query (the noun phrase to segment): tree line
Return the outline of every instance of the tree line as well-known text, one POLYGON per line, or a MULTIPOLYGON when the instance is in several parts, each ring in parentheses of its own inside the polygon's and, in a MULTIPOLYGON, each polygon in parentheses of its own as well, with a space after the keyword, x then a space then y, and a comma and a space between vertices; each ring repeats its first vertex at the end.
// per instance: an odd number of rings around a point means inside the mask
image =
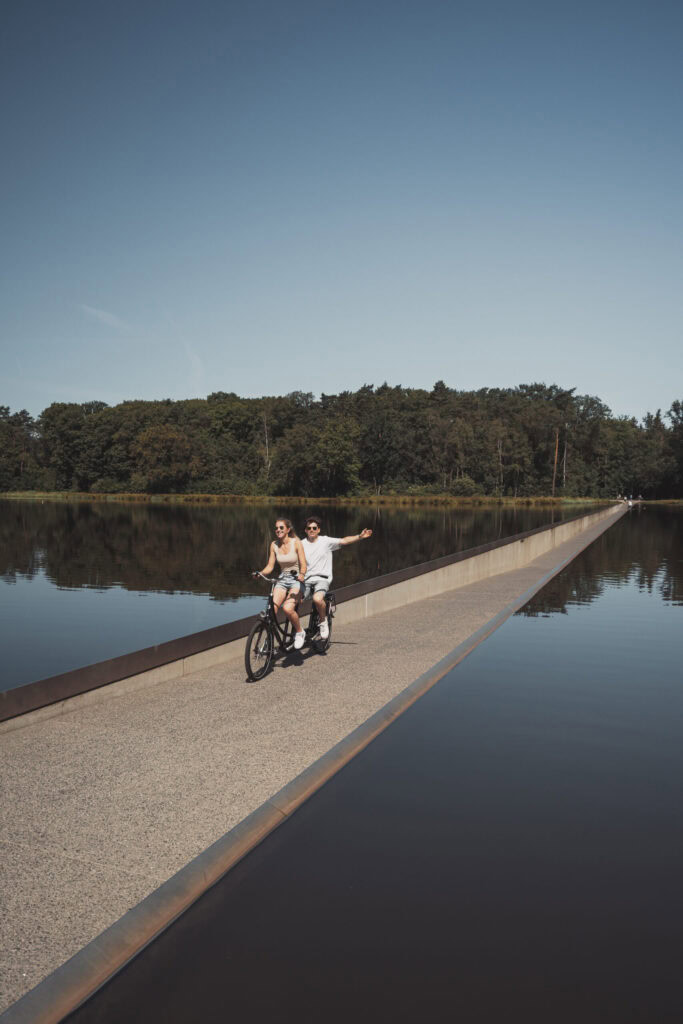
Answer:
POLYGON ((319 397, 303 392, 249 399, 218 390, 204 399, 123 402, 111 407, 101 402, 53 403, 36 418, 0 405, 0 491, 71 491, 101 493, 191 493, 330 497, 375 494, 430 494, 512 496, 614 497, 618 494, 642 494, 646 499, 683 496, 683 401, 674 401, 667 412, 648 413, 641 422, 632 417, 614 417, 601 399, 539 382, 506 389, 455 390, 438 381, 430 391, 383 384, 319 397))

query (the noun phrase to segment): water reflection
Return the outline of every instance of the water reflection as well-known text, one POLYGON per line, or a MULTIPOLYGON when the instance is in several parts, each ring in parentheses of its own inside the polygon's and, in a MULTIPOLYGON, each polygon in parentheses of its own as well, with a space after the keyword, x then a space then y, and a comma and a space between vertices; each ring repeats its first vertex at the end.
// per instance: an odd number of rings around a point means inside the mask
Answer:
POLYGON ((683 510, 672 508, 664 509, 645 506, 635 509, 605 533, 585 551, 570 573, 564 572, 555 577, 531 602, 516 614, 532 617, 552 613, 566 613, 569 606, 588 604, 602 595, 608 586, 634 584, 639 590, 658 595, 668 604, 683 605, 683 510))
POLYGON ((621 519, 562 572, 552 602, 541 592, 531 604, 562 614, 510 619, 379 736, 72 1016, 72 1024, 107 1024, 137 1016, 180 1024, 192 1019, 222 1021, 228 1001, 234 1016, 256 1021, 311 1020, 348 1024, 362 1007, 366 1019, 544 1024, 658 1024, 681 1021, 680 951, 683 943, 683 893, 680 865, 683 854, 683 688, 680 683, 681 610, 666 595, 667 586, 680 606, 681 515, 647 511, 621 519), (602 578, 594 588, 587 580, 592 572, 602 578))
MULTIPOLYGON (((6 583, 20 576, 31 578, 42 572, 56 587, 104 589, 117 586, 136 591, 205 593, 218 600, 232 600, 246 593, 259 593, 248 573, 264 563, 276 513, 287 516, 301 528, 307 511, 300 507, 244 506, 197 507, 82 503, 0 502, 0 573, 6 583)), ((325 507, 326 532, 340 536, 355 534, 366 524, 376 531, 373 540, 339 556, 335 561, 336 585, 341 586, 514 534, 548 522, 558 514, 557 510, 493 507, 484 509, 351 507, 325 507)))
MULTIPOLYGON (((264 588, 250 577, 250 571, 264 565, 276 515, 283 514, 300 527, 309 511, 299 506, 178 506, 94 503, 14 502, 0 500, 0 617, 3 651, 1 688, 5 689, 176 638, 249 615, 262 607, 264 588)), ((327 533, 341 536, 355 534, 366 524, 375 530, 372 541, 348 548, 335 559, 335 585, 339 587, 542 525, 559 512, 546 509, 385 508, 338 506, 323 509, 327 533)))

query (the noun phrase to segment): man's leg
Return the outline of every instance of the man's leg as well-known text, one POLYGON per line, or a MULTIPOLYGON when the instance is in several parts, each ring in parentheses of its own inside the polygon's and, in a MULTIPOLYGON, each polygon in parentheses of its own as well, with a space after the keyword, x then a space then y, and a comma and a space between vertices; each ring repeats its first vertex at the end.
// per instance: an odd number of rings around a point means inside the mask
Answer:
POLYGON ((320 630, 320 635, 323 640, 327 639, 329 635, 329 626, 327 622, 327 611, 325 601, 325 591, 316 591, 313 596, 313 600, 318 614, 320 630))
POLYGON ((322 623, 326 618, 325 591, 316 591, 313 596, 313 601, 317 611, 319 620, 322 623))

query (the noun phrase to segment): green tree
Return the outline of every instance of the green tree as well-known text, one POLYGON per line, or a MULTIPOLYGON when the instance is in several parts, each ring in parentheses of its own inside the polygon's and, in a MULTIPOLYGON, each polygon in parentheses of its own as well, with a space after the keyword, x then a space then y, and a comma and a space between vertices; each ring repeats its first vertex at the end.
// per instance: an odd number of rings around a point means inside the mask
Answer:
POLYGON ((26 409, 12 414, 8 406, 0 406, 0 490, 28 490, 45 485, 45 476, 39 464, 38 434, 35 422, 26 409))
POLYGON ((104 403, 92 402, 83 404, 69 403, 54 403, 44 410, 39 419, 39 423, 44 451, 44 462, 54 470, 56 487, 61 490, 87 490, 90 482, 86 475, 88 435, 83 433, 85 426, 90 417, 96 416, 106 407, 104 403))
POLYGON ((277 445, 274 461, 274 472, 279 493, 313 496, 341 496, 356 493, 360 487, 359 473, 360 461, 358 450, 360 431, 356 422, 349 417, 328 417, 316 430, 312 430, 307 423, 292 427, 277 445))
POLYGON ((136 471, 132 480, 138 489, 158 493, 166 492, 170 493, 183 491, 192 473, 192 453, 190 444, 184 434, 179 430, 167 424, 160 424, 146 428, 140 433, 131 445, 131 453, 135 459, 136 471))

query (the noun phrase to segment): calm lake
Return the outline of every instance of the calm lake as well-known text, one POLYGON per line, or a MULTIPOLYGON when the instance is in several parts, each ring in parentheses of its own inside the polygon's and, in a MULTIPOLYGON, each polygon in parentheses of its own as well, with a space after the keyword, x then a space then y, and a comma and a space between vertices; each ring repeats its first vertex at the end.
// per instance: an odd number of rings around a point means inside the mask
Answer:
MULTIPOLYGON (((250 571, 264 567, 276 515, 289 516, 301 534, 308 508, 281 506, 185 506, 0 500, 0 638, 3 652, 1 689, 7 689, 250 615, 264 607, 265 586, 250 578, 250 571)), ((518 533, 580 512, 579 508, 455 508, 335 506, 323 508, 325 532, 333 536, 355 535, 365 526, 373 528, 374 537, 335 555, 336 588, 518 533)))
POLYGON ((107 1024, 137 1017, 175 1024, 224 1021, 226 1012, 255 1022, 322 1019, 328 1024, 353 1020, 554 1024, 657 1024, 682 1021, 681 951, 683 944, 683 686, 681 670, 681 630, 683 623, 683 512, 645 507, 620 520, 346 766, 69 1019, 72 1024, 107 1024))

